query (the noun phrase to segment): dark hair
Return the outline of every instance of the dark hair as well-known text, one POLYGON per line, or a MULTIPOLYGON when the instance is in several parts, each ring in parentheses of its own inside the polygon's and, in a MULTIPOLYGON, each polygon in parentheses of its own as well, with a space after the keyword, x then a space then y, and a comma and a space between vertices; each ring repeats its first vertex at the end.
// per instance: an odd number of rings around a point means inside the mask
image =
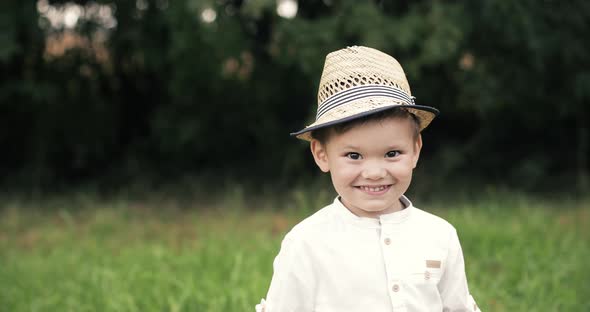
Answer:
POLYGON ((325 144, 329 139, 331 134, 335 133, 337 134, 341 134, 357 126, 375 121, 382 121, 389 118, 406 118, 411 119, 413 126, 414 140, 417 140, 420 132, 420 120, 415 115, 404 108, 395 107, 397 108, 385 110, 349 121, 318 129, 311 132, 311 138, 318 140, 321 144, 325 144))

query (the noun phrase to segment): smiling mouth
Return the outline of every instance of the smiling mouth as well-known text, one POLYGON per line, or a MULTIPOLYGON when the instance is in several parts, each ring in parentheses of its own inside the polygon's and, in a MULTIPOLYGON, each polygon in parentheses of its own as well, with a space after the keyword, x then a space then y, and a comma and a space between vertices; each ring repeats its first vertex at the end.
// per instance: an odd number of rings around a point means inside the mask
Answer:
POLYGON ((355 187, 367 193, 372 194, 381 194, 386 192, 391 186, 392 185, 382 185, 378 186, 357 186, 355 187))

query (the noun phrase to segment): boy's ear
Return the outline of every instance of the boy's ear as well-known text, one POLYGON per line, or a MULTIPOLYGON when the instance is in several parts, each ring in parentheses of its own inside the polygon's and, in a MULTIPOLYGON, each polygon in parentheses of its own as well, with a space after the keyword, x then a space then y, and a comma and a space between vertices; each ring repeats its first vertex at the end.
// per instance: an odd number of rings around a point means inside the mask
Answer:
POLYGON ((325 146, 318 141, 319 140, 312 139, 310 146, 311 152, 317 165, 320 169, 321 171, 325 172, 329 172, 329 164, 328 160, 327 153, 325 146))
POLYGON ((421 135, 419 134, 417 139, 416 140, 414 148, 415 148, 414 151, 415 151, 413 159, 413 168, 416 168, 419 158, 420 153, 423 143, 421 135))

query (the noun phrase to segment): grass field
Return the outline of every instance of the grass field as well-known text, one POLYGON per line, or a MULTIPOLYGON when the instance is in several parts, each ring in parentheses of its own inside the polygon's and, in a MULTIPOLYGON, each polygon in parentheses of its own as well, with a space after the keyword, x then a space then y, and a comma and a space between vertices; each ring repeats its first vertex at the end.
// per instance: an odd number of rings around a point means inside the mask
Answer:
MULTIPOLYGON (((155 199, 99 199, 82 195, 40 200, 4 199, 0 207, 0 312, 37 311, 253 311, 253 306, 265 295, 272 272, 272 263, 284 232, 319 205, 330 202, 330 195, 295 192, 285 196, 282 201, 290 203, 277 210, 279 200, 257 201, 246 199, 239 193, 214 201, 155 199)), ((537 200, 530 197, 500 194, 483 196, 479 199, 434 204, 414 202, 418 206, 446 218, 458 229, 465 255, 471 291, 483 311, 590 311, 590 200, 537 200)))

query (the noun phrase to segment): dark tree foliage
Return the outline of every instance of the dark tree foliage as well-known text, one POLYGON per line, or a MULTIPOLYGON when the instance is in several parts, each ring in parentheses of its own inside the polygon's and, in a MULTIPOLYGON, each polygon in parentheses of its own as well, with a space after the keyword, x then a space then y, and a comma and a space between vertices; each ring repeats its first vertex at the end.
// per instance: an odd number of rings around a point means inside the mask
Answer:
POLYGON ((586 34, 590 26, 590 1, 409 1, 299 0, 297 16, 291 20, 276 14, 277 0, 232 0, 42 1, 3 1, 0 19, 0 171, 3 184, 45 189, 101 181, 113 188, 136 179, 174 180, 186 176, 235 177, 246 183, 259 179, 283 183, 312 177, 315 171, 305 144, 287 136, 313 120, 317 87, 326 53, 350 45, 368 45, 392 54, 402 63, 419 104, 437 106, 443 113, 423 134, 426 142, 419 174, 442 185, 452 177, 514 186, 523 189, 571 188, 588 189, 590 70, 589 41, 586 34), (51 24, 45 10, 61 10, 76 3, 82 10, 74 27, 51 24), (97 8, 108 8, 116 24, 110 26, 96 17, 97 8), (215 13, 212 21, 206 21, 204 12, 215 13))

